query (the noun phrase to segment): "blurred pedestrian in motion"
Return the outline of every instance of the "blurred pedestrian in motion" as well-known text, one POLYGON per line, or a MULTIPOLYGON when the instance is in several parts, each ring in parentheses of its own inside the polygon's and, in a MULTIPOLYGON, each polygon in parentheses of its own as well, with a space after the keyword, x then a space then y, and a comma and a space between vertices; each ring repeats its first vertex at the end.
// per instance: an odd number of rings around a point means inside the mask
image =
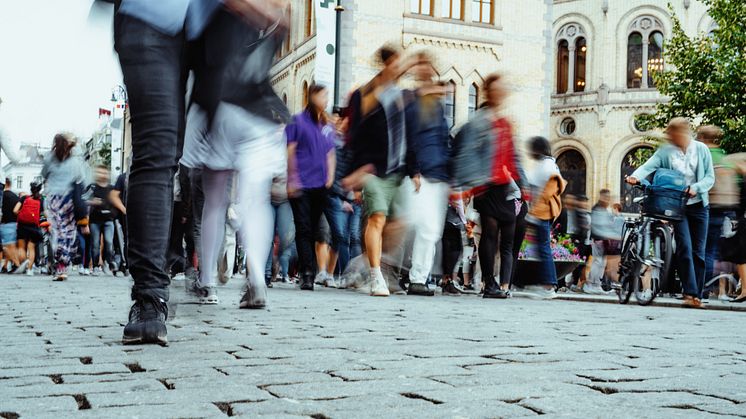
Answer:
POLYGON ((117 271, 118 267, 114 261, 114 221, 117 215, 113 203, 113 187, 109 170, 106 166, 99 165, 95 169, 95 181, 92 187, 92 196, 89 202, 90 210, 89 220, 90 238, 90 243, 92 250, 93 274, 98 275, 102 273, 110 274, 117 271), (103 265, 98 265, 101 258, 101 241, 102 235, 104 252, 103 259, 103 265))
POLYGON ((365 248, 370 268, 371 296, 390 296, 390 290, 381 270, 381 258, 383 250, 383 233, 388 217, 392 215, 392 206, 405 175, 415 175, 410 171, 414 167, 413 156, 408 151, 405 124, 405 106, 403 94, 397 83, 402 74, 413 64, 409 61, 403 61, 398 51, 385 45, 376 54, 384 68, 369 83, 352 93, 349 106, 351 111, 350 129, 349 133, 353 155, 352 173, 342 182, 349 189, 362 190, 367 221, 365 233, 365 248))
MULTIPOLYGON (((271 194, 271 198, 273 221, 272 223, 274 232, 278 239, 277 259, 279 278, 284 282, 290 282, 290 262, 293 252, 293 248, 295 244, 295 227, 293 217, 292 208, 288 200, 287 181, 287 171, 283 170, 274 175, 272 183, 271 194)), ((265 268, 265 282, 269 288, 272 286, 274 267, 274 253, 272 245, 269 252, 265 268)))
POLYGON ((615 228, 614 216, 611 206, 611 192, 607 189, 602 189, 599 194, 599 199, 592 209, 591 218, 592 259, 590 273, 582 288, 582 292, 590 294, 606 294, 602 287, 602 279, 606 273, 607 261, 607 255, 613 252, 614 242, 620 240, 621 230, 617 231, 615 228))
POLYGON ((541 298, 554 298, 557 279, 551 246, 552 222, 560 215, 562 208, 561 195, 564 191, 566 184, 551 153, 551 147, 548 140, 542 137, 535 137, 530 140, 529 151, 531 157, 534 161, 534 168, 526 174, 531 190, 531 203, 527 220, 533 229, 535 234, 537 253, 541 261, 539 272, 538 285, 532 285, 525 287, 531 296, 541 298))
MULTIPOLYGON (((55 280, 62 281, 67 279, 68 269, 71 263, 77 237, 74 195, 74 185, 85 182, 84 163, 75 149, 76 139, 69 134, 57 134, 54 138, 54 143, 51 151, 45 158, 42 175, 46 183, 47 209, 47 217, 52 229, 52 235, 55 241, 54 252, 54 272, 55 280)), ((28 230, 29 239, 38 239, 37 243, 41 241, 41 234, 37 236, 38 224, 38 218, 36 224, 36 229, 28 230)), ((22 221, 21 213, 19 213, 19 226, 22 221)), ((21 231, 19 227, 19 240, 21 237, 21 231)))
MULTIPOLYGON (((460 193, 450 195, 447 210, 443 233, 441 242, 442 246, 442 261, 443 277, 440 286, 444 295, 459 295, 463 292, 457 286, 457 268, 465 248, 466 241, 466 220, 463 201, 460 193)), ((466 280, 469 273, 468 261, 463 265, 464 279, 464 283, 467 284, 466 280)))
POLYGON ((3 266, 0 266, 0 270, 5 270, 9 273, 20 267, 19 254, 17 246, 17 216, 15 212, 15 208, 20 199, 11 189, 12 185, 11 179, 5 178, 2 205, 2 219, 0 225, 0 243, 2 246, 3 266))
MULTIPOLYGON (((242 218, 254 218, 252 223, 244 223, 243 239, 251 242, 255 276, 263 267, 269 244, 269 189, 272 176, 264 169, 284 160, 282 141, 272 114, 286 115, 282 101, 274 98, 267 74, 273 56, 284 35, 287 0, 177 0, 167 1, 121 0, 117 2, 114 26, 115 43, 128 92, 132 123, 133 160, 130 172, 128 197, 129 263, 134 282, 132 297, 134 301, 123 337, 124 343, 168 343, 166 326, 169 277, 166 266, 173 201, 172 192, 186 113, 186 76, 191 68, 195 70, 191 116, 194 129, 210 127, 214 137, 204 143, 211 145, 217 137, 223 146, 221 156, 237 164, 209 166, 199 159, 195 162, 197 167, 207 166, 216 171, 241 169, 240 182, 245 213, 242 218), (238 148, 226 138, 251 140, 254 149, 238 148)), ((266 298, 262 279, 250 283, 240 307, 264 307, 266 298)), ((206 181, 217 194, 224 194, 228 176, 223 173, 206 181)), ((216 195, 214 205, 223 218, 228 205, 216 195)), ((197 155, 214 158, 216 153, 201 153, 205 149, 197 149, 197 155)), ((210 246, 219 245, 215 234, 210 246)), ((218 229, 220 222, 207 228, 218 229)))
MULTIPOLYGON (((449 198, 450 180, 448 166, 450 158, 449 127, 445 117, 445 109, 443 103, 447 87, 434 81, 436 75, 431 58, 424 53, 418 53, 415 74, 418 84, 416 90, 407 93, 414 96, 406 108, 406 127, 407 137, 415 157, 415 174, 412 178, 416 190, 411 204, 417 210, 417 216, 413 218, 414 239, 409 277, 410 283, 406 292, 410 295, 434 296, 434 290, 428 287, 426 283, 431 272, 436 252, 436 247, 443 234, 449 198)), ((443 272, 444 276, 452 272, 443 272)))
POLYGON ((514 240, 517 216, 521 209, 521 185, 525 182, 526 176, 522 167, 519 149, 514 139, 512 123, 502 114, 502 106, 508 94, 502 75, 492 74, 486 78, 484 85, 487 97, 487 106, 477 111, 472 119, 459 132, 455 140, 456 185, 473 187, 474 207, 480 214, 481 238, 478 246, 479 258, 484 284, 484 298, 494 298, 503 299, 509 297, 514 261, 514 240), (498 247, 500 255, 500 284, 495 280, 494 269, 498 247))
POLYGON ((336 166, 336 150, 335 146, 336 128, 329 122, 329 118, 325 110, 328 104, 328 91, 323 85, 311 84, 308 94, 309 101, 305 110, 294 117, 291 123, 286 128, 288 151, 288 193, 293 211, 299 262, 299 272, 301 276, 300 289, 305 290, 313 290, 317 273, 321 282, 325 281, 329 275, 326 266, 316 266, 315 245, 322 215, 326 215, 332 235, 332 249, 336 251, 342 243, 344 235, 328 204, 329 190, 334 182, 336 166))
POLYGON ((18 222, 17 229, 18 249, 20 257, 19 260, 23 260, 15 273, 25 273, 31 277, 34 272, 34 266, 36 259, 36 246, 43 241, 43 235, 40 226, 44 209, 44 203, 41 193, 42 185, 35 182, 31 184, 31 195, 23 196, 16 204, 14 210, 18 222))
POLYGON ((684 219, 674 223, 677 269, 682 282, 685 307, 702 308, 701 298, 703 293, 706 267, 706 244, 709 219, 709 191, 714 184, 715 178, 711 153, 706 145, 692 138, 690 122, 687 118, 675 118, 670 121, 666 130, 669 143, 659 148, 650 159, 626 179, 629 184, 637 184, 655 171, 662 168, 676 171, 685 179, 689 196, 686 206, 684 219))

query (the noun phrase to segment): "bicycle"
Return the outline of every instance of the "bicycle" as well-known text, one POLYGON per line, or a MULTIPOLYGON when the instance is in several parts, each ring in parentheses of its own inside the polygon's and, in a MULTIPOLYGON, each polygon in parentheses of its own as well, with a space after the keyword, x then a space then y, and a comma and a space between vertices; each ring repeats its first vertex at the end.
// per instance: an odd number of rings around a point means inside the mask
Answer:
MULTIPOLYGON (((650 213, 645 210, 645 203, 651 196, 645 193, 650 190, 644 185, 635 185, 635 188, 643 191, 643 196, 634 198, 633 202, 641 205, 640 217, 634 218, 626 218, 622 234, 622 249, 619 270, 619 283, 616 288, 620 304, 627 304, 634 292, 637 303, 644 306, 651 304, 660 292, 665 288, 673 255, 673 228, 667 221, 674 220, 663 215, 650 213), (649 279, 645 278, 649 273, 649 279)), ((685 192, 681 192, 681 200, 685 199, 685 192)))

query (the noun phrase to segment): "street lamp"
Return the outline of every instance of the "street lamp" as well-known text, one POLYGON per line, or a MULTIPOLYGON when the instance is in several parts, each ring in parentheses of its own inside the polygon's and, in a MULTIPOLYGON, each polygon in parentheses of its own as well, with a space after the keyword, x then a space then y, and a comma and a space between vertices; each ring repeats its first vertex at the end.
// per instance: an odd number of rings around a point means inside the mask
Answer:
POLYGON ((334 108, 339 110, 340 84, 340 56, 341 34, 341 19, 342 13, 345 9, 341 4, 341 0, 337 0, 337 6, 335 7, 336 15, 336 24, 335 57, 335 68, 334 91, 334 108))

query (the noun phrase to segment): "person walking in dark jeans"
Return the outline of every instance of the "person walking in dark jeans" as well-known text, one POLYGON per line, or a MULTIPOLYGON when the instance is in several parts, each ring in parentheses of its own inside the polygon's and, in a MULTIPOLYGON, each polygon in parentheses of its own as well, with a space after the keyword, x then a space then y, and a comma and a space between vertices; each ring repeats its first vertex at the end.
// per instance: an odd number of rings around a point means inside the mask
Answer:
MULTIPOLYGON (((164 345, 168 342, 166 326, 169 278, 166 267, 172 209, 173 180, 184 132, 186 82, 188 71, 195 63, 187 61, 192 43, 187 43, 204 37, 205 29, 221 9, 229 10, 259 27, 267 27, 282 20, 285 12, 283 6, 288 1, 272 0, 173 0, 168 2, 135 0, 117 0, 114 23, 115 43, 128 92, 132 123, 132 147, 133 159, 129 177, 128 205, 129 257, 130 269, 134 282, 131 296, 134 301, 127 324, 124 329, 123 340, 125 344, 156 343, 164 345)), ((216 48, 209 57, 228 59, 233 50, 216 48)), ((206 61, 208 54, 194 54, 195 60, 206 61)))
MULTIPOLYGON (((309 89, 309 103, 305 111, 295 116, 286 129, 288 145, 288 192, 293 213, 296 230, 296 242, 299 258, 299 271, 301 275, 301 290, 313 290, 316 271, 314 244, 315 235, 318 230, 321 216, 327 206, 328 190, 333 184, 335 177, 336 154, 335 145, 335 127, 329 123, 328 118, 324 110, 328 102, 328 90, 322 86, 313 84, 309 89)), ((326 267, 319 267, 322 274, 326 273, 326 267)))
POLYGON ((118 268, 114 261, 114 220, 116 217, 116 211, 112 204, 112 197, 113 187, 110 183, 110 172, 106 166, 97 166, 95 169, 95 182, 92 188, 92 197, 89 203, 90 209, 89 221, 90 237, 90 243, 92 250, 93 274, 98 276, 102 271, 102 267, 99 266, 99 261, 101 257, 101 237, 103 236, 104 246, 103 271, 108 271, 115 272, 118 268))

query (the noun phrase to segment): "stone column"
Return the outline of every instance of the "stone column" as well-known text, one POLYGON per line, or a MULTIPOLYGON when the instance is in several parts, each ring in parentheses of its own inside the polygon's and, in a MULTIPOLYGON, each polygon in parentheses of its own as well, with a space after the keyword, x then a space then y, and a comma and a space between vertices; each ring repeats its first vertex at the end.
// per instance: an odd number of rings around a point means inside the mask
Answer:
POLYGON ((643 40, 642 63, 642 75, 641 88, 648 88, 648 67, 649 45, 649 39, 645 38, 643 40))
POLYGON ((569 57, 568 74, 568 88, 567 93, 574 93, 575 85, 574 87, 575 77, 575 69, 576 47, 574 43, 570 45, 568 42, 569 57))

